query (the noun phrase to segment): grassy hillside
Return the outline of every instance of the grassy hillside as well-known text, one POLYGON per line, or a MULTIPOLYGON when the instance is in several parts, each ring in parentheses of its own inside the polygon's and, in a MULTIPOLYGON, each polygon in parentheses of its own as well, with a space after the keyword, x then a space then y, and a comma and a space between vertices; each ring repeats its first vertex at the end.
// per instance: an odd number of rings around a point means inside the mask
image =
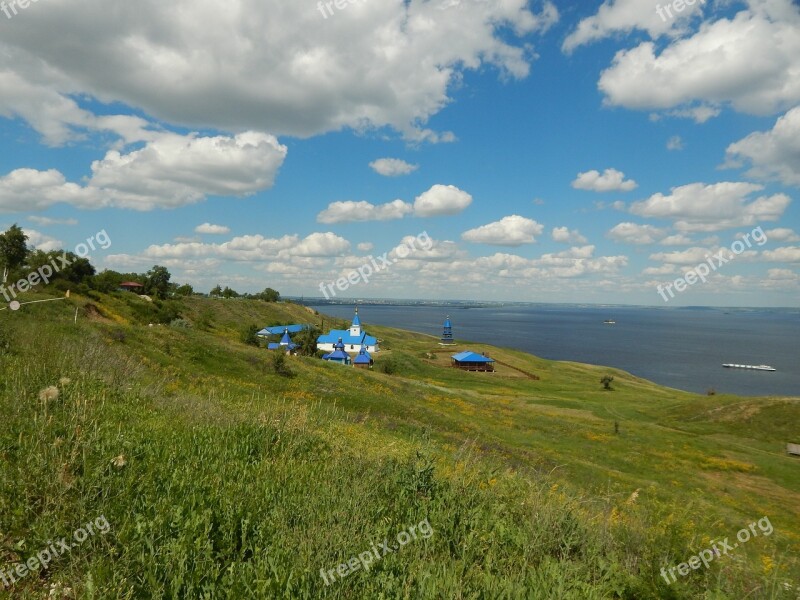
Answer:
MULTIPOLYGON (((367 372, 302 357, 289 358, 290 377, 275 373, 269 352, 239 341, 246 326, 293 322, 321 324, 322 316, 296 304, 190 298, 182 304, 154 305, 127 293, 26 306, 18 312, 0 311, 0 568, 6 572, 101 516, 109 526, 4 589, 0 578, 0 597, 46 598, 800 598, 800 460, 785 455, 785 442, 800 441, 800 398, 705 397, 664 388, 617 370, 541 359, 516 351, 471 343, 457 346, 486 352, 502 363, 494 375, 454 371, 434 338, 370 325, 365 311, 366 328, 383 341, 375 369, 367 372), (770 536, 756 526, 749 541, 669 584, 660 574, 708 548, 765 517, 773 528, 770 536), (386 538, 398 548, 341 578, 336 566, 377 549, 386 538), (600 378, 614 375, 613 391, 603 391, 600 378), (409 536, 411 526, 431 534, 409 536)), ((325 316, 325 329, 346 324, 325 316)))

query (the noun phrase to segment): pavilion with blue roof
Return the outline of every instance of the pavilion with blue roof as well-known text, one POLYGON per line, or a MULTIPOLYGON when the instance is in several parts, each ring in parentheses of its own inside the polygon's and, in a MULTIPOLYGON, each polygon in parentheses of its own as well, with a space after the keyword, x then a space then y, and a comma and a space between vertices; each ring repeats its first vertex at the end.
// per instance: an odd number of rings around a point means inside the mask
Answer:
POLYGON ((361 329, 361 322, 358 313, 358 307, 356 307, 354 317, 350 328, 346 330, 331 330, 328 334, 320 335, 317 340, 317 346, 319 350, 326 352, 334 352, 336 343, 341 342, 343 346, 343 351, 353 353, 358 353, 362 348, 371 353, 379 351, 377 338, 369 335, 361 329))
POLYGON ((486 356, 467 350, 451 356, 452 366, 464 370, 473 371, 494 372, 494 360, 486 356))

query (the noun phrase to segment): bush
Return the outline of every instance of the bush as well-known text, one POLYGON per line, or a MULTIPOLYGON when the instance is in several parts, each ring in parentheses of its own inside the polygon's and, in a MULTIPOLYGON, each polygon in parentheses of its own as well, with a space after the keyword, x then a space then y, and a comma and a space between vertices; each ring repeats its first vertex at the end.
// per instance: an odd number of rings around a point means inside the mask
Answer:
POLYGON ((272 360, 272 366, 275 374, 285 377, 292 377, 293 373, 289 367, 286 359, 286 355, 282 351, 278 350, 273 353, 272 360))
POLYGON ((191 323, 187 320, 182 318, 178 318, 171 321, 169 325, 174 328, 187 329, 191 327, 191 323))
POLYGON ((260 329, 258 326, 251 324, 246 330, 242 332, 241 341, 245 344, 255 346, 260 346, 259 338, 257 334, 260 329))
POLYGON ((613 383, 614 377, 609 375, 606 375, 601 378, 600 382, 602 383, 605 390, 614 390, 611 386, 612 381, 613 383))

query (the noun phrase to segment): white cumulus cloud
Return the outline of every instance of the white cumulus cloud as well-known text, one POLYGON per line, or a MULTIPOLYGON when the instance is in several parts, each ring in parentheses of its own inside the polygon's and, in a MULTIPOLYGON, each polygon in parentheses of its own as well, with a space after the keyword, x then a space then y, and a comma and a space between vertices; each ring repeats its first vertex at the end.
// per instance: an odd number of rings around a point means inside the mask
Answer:
POLYGON ((606 170, 601 174, 598 170, 593 170, 579 173, 576 179, 571 184, 573 188, 598 192, 622 191, 626 192, 631 191, 637 187, 637 183, 632 180, 625 180, 624 173, 612 168, 606 170))
POLYGON ((195 233, 203 234, 222 235, 230 233, 230 228, 226 226, 212 224, 207 222, 198 226, 194 228, 195 233))
POLYGON ((503 218, 499 221, 487 224, 465 232, 461 236, 463 240, 470 242, 506 246, 518 246, 525 244, 535 243, 536 237, 542 233, 544 226, 534 220, 517 215, 512 215, 503 218))
POLYGON ((394 158, 381 158, 370 163, 369 166, 377 173, 384 176, 392 177, 410 174, 418 169, 418 165, 409 163, 403 160, 394 158))

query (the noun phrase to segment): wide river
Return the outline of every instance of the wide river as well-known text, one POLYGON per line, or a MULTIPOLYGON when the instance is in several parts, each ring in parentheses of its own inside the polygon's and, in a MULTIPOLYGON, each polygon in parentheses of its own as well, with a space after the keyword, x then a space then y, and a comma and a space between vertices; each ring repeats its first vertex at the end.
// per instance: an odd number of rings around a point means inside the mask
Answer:
MULTIPOLYGON (((461 306, 402 306, 361 304, 360 314, 365 330, 373 323, 440 336, 445 315, 450 314, 456 338, 518 349, 549 359, 613 366, 666 386, 702 394, 712 387, 718 392, 749 396, 764 395, 800 396, 800 309, 649 308, 644 307, 558 305, 511 305, 465 308, 461 306), (774 366, 776 373, 723 368, 721 363, 731 363, 774 366), (603 324, 606 319, 617 321, 614 325, 603 324)), ((320 312, 343 318, 352 318, 353 305, 313 306, 320 312)))

